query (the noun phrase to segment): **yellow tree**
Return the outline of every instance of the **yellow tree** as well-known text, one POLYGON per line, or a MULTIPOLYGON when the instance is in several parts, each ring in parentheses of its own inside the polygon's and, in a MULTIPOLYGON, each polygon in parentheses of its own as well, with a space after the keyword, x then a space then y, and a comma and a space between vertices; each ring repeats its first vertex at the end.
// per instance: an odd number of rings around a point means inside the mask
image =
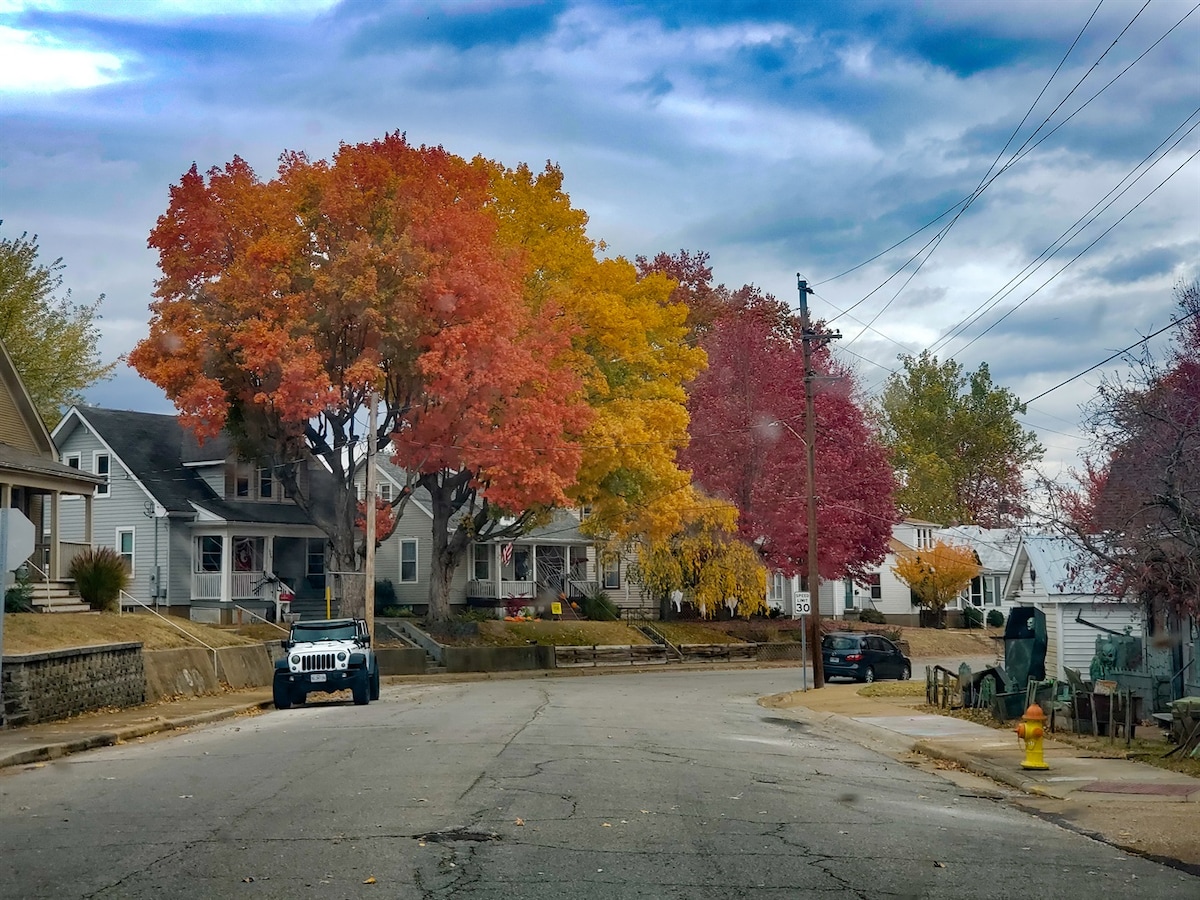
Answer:
POLYGON ((520 250, 525 260, 524 297, 535 314, 548 307, 561 310, 572 326, 572 366, 580 378, 594 417, 582 440, 583 454, 576 485, 569 492, 573 501, 591 510, 584 526, 589 533, 619 546, 636 535, 659 541, 681 529, 684 512, 691 502, 689 474, 679 468, 675 458, 687 441, 686 384, 704 368, 705 354, 688 344, 687 307, 670 299, 676 283, 660 273, 641 278, 633 264, 623 258, 599 260, 596 255, 606 248, 586 235, 587 213, 571 206, 560 168, 549 164, 538 174, 525 165, 510 170, 488 160, 476 159, 474 163, 489 172, 500 241, 520 250))
POLYGON ((725 605, 732 615, 747 617, 766 610, 766 572, 755 550, 737 536, 737 508, 724 501, 705 497, 690 487, 679 493, 686 495, 687 506, 679 509, 684 522, 675 533, 664 539, 642 539, 636 543, 636 562, 630 576, 659 599, 665 614, 671 593, 679 591, 684 599, 694 604, 702 617, 711 618, 725 605))
POLYGON ((960 594, 980 572, 981 568, 973 550, 968 547, 935 539, 931 547, 922 550, 906 551, 898 555, 896 564, 891 568, 895 575, 910 587, 916 605, 935 611, 940 620, 946 605, 960 594))

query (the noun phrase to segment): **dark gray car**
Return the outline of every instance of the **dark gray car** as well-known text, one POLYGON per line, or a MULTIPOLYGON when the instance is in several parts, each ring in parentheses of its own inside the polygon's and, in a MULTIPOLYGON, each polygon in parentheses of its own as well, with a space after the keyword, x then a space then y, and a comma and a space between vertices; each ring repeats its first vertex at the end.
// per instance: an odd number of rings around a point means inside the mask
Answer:
POLYGON ((822 641, 822 654, 824 673, 827 678, 846 677, 866 682, 887 678, 909 680, 912 672, 911 660, 890 640, 880 635, 845 632, 837 632, 824 635, 822 641))

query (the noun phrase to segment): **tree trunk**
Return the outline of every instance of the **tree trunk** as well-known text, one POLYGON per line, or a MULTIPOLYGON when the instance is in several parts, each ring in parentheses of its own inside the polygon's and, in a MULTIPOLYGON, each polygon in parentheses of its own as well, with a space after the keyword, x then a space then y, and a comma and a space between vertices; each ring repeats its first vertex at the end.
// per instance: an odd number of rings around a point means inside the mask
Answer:
POLYGON ((450 532, 450 518, 457 510, 452 498, 457 492, 438 482, 436 478, 424 478, 422 483, 430 493, 432 508, 432 528, 428 619, 429 623, 443 623, 451 620, 451 588, 456 570, 462 561, 469 543, 468 532, 461 526, 450 532))

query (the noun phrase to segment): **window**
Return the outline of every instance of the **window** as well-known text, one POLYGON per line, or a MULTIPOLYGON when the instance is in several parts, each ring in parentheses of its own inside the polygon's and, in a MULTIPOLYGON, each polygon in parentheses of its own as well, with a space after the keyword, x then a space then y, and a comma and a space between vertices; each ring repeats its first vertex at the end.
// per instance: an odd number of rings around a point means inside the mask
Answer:
POLYGON ((307 540, 306 559, 306 575, 310 578, 323 578, 325 571, 325 540, 321 538, 311 538, 307 540))
POLYGON ((414 583, 418 581, 417 570, 418 556, 416 539, 402 539, 400 549, 400 582, 405 583, 414 583))
POLYGON ((239 474, 235 479, 235 496, 241 498, 248 498, 250 495, 250 480, 248 476, 239 474))
POLYGON ((784 592, 784 575, 780 572, 773 572, 769 592, 769 600, 782 601, 784 592))
POLYGON ((874 573, 867 576, 866 585, 870 590, 870 596, 872 600, 880 600, 882 596, 881 581, 881 575, 878 573, 874 573))
POLYGON ((621 585, 620 578, 620 563, 618 559, 604 561, 603 568, 603 588, 607 590, 615 589, 619 589, 621 585))
POLYGON ((63 460, 64 464, 77 470, 81 469, 81 457, 79 453, 71 453, 67 454, 64 454, 63 460))
POLYGON ((502 562, 501 573, 501 578, 506 581, 532 581, 531 568, 531 559, 530 546, 514 546, 507 562, 502 562))
POLYGON ((477 543, 473 545, 473 579, 480 581, 485 581, 490 580, 490 565, 492 549, 491 545, 477 543))
POLYGON ((134 569, 134 529, 119 529, 116 534, 116 544, 117 552, 125 563, 126 571, 132 574, 134 569))
POLYGON ((393 485, 390 482, 384 481, 378 484, 377 490, 379 499, 384 502, 389 503, 392 501, 392 489, 393 485))
POLYGON ((94 455, 94 473, 104 478, 104 483, 96 487, 96 497, 106 497, 110 495, 110 487, 109 483, 110 469, 110 455, 106 452, 96 452, 94 455))
POLYGON ((198 543, 197 564, 200 572, 217 572, 221 571, 222 549, 222 538, 218 536, 203 536, 197 539, 198 543))
POLYGON ((259 471, 259 497, 262 499, 269 499, 273 497, 273 471, 267 467, 259 471))

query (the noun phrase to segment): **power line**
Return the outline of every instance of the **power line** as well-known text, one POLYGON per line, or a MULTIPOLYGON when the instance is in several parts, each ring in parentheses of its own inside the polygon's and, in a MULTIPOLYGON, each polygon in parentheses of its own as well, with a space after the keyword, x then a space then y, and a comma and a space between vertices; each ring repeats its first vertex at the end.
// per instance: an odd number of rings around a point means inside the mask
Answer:
POLYGON ((1174 320, 1162 328, 1144 337, 1086 369, 1068 378, 1025 402, 1030 404, 1063 387, 1068 384, 1127 353, 1138 346, 1143 344, 1176 326, 1200 314, 1200 309, 1187 315, 1174 320))

